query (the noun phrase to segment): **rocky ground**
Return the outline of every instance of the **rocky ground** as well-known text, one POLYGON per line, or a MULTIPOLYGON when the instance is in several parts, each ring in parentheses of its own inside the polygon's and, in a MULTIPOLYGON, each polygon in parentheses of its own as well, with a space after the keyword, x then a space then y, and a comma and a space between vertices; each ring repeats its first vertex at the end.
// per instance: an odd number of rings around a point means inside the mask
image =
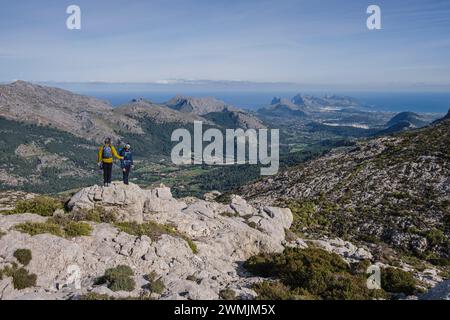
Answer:
POLYGON ((273 205, 289 206, 297 217, 295 231, 306 236, 315 237, 322 235, 343 237, 351 241, 386 244, 399 252, 440 265, 450 265, 450 161, 449 147, 450 143, 450 123, 448 118, 431 126, 397 135, 361 141, 354 146, 336 149, 324 156, 296 167, 290 168, 276 176, 261 180, 253 184, 242 187, 239 193, 252 203, 263 203, 273 205))
POLYGON ((0 238, 0 269, 17 261, 13 256, 15 250, 25 248, 31 250, 33 258, 27 268, 30 273, 37 275, 36 287, 19 290, 14 290, 10 277, 0 281, 0 299, 70 299, 92 291, 114 297, 139 296, 146 292, 141 287, 147 283, 144 276, 154 272, 161 278, 166 289, 159 295, 152 295, 156 299, 217 299, 221 290, 232 289, 242 298, 252 298, 255 294, 249 287, 257 278, 249 276, 241 269, 240 264, 251 256, 260 252, 279 252, 283 250, 284 233, 291 225, 292 215, 289 209, 250 206, 240 197, 234 197, 230 205, 190 198, 179 200, 173 199, 169 188, 163 187, 151 190, 144 190, 135 185, 125 186, 118 183, 109 188, 95 186, 81 190, 69 201, 69 206, 75 211, 101 206, 115 211, 122 221, 155 222, 172 226, 182 234, 194 241, 196 254, 184 238, 164 233, 157 241, 147 236, 135 236, 120 231, 109 223, 91 223, 93 230, 90 236, 64 238, 48 234, 31 235, 14 230, 14 226, 26 222, 45 222, 48 218, 33 214, 0 215, 0 229, 4 235, 0 238), (105 270, 120 265, 127 265, 132 268, 137 286, 132 292, 113 292, 105 286, 94 286, 95 279, 103 275, 105 270), (72 286, 64 286, 74 269, 80 271, 82 288, 77 289, 72 286))
MULTIPOLYGON (((223 292, 230 292, 242 299, 253 299, 258 296, 251 286, 265 279, 250 275, 241 264, 256 253, 281 253, 285 247, 317 247, 337 254, 349 263, 367 260, 383 265, 376 257, 371 247, 359 247, 343 239, 322 237, 314 240, 286 237, 293 221, 292 212, 288 209, 247 203, 243 198, 233 195, 226 204, 213 201, 217 194, 207 194, 204 200, 193 198, 174 199, 167 187, 145 190, 133 184, 126 186, 115 182, 110 188, 95 186, 83 189, 74 195, 67 204, 72 213, 88 212, 99 208, 116 216, 118 221, 142 224, 151 223, 168 226, 177 232, 168 232, 155 237, 144 235, 133 235, 120 229, 117 224, 89 222, 92 230, 89 236, 65 237, 45 233, 33 235, 19 231, 16 227, 26 222, 43 223, 65 213, 60 208, 50 217, 27 213, 0 215, 0 269, 20 263, 14 253, 19 249, 30 249, 33 258, 25 268, 31 274, 36 274, 36 286, 16 290, 12 278, 4 277, 0 282, 0 299, 80 299, 90 294, 96 297, 163 299, 224 299, 223 292), (130 291, 113 291, 105 284, 98 284, 97 279, 104 275, 106 270, 121 265, 131 266, 136 287, 130 291), (150 273, 161 280, 164 288, 156 293, 148 289, 150 273), (77 287, 77 279, 81 281, 77 287)), ((448 282, 444 282, 437 269, 416 270, 405 263, 401 268, 405 270, 409 268, 425 287, 435 288, 419 298, 430 299, 448 298, 448 282)), ((18 192, 2 193, 2 210, 11 210, 11 206, 5 204, 35 196, 18 192)))

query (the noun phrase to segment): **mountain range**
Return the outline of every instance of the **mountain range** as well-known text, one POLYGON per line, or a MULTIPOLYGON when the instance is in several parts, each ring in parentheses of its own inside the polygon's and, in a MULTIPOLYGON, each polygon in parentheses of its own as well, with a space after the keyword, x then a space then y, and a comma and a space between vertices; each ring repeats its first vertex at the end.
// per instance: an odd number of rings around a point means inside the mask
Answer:
MULTIPOLYGON (((354 98, 331 95, 320 97, 299 94, 290 99, 274 98, 271 105, 256 112, 243 110, 211 97, 203 98, 177 96, 164 103, 155 103, 139 98, 117 107, 112 107, 108 102, 60 89, 19 81, 0 86, 0 116, 2 137, 0 141, 0 187, 26 189, 30 191, 58 192, 96 181, 95 150, 105 137, 111 137, 116 144, 131 142, 138 160, 135 180, 146 185, 167 176, 167 183, 175 185, 180 184, 175 190, 205 190, 211 181, 221 182, 227 188, 235 187, 257 177, 253 168, 226 168, 235 171, 224 174, 222 169, 201 171, 198 177, 189 172, 195 168, 184 171, 177 168, 170 168, 169 158, 172 147, 171 134, 175 129, 182 127, 192 130, 193 121, 202 121, 205 127, 255 129, 266 127, 280 129, 280 146, 284 163, 290 165, 337 145, 353 144, 353 140, 378 134, 389 134, 423 125, 436 118, 415 114, 397 115, 391 113, 367 112, 354 98), (155 167, 160 168, 155 176, 155 167)), ((219 182, 214 187, 221 189, 219 182)))
POLYGON ((276 116, 280 117, 289 116, 305 117, 315 112, 333 111, 339 111, 342 109, 360 108, 364 106, 355 99, 350 97, 333 95, 326 95, 323 97, 318 97, 307 95, 298 94, 291 99, 287 99, 278 97, 274 97, 270 106, 259 109, 259 113, 268 116, 276 116))
POLYGON ((65 90, 33 84, 22 81, 17 81, 11 84, 0 86, 0 116, 6 119, 45 126, 49 126, 95 142, 102 142, 105 137, 110 137, 116 140, 122 140, 123 133, 136 134, 145 134, 138 120, 143 117, 159 123, 187 123, 196 120, 205 122, 214 125, 213 121, 204 117, 211 113, 226 112, 232 115, 236 127, 251 127, 258 128, 263 127, 258 119, 243 111, 234 108, 214 98, 198 98, 177 96, 165 104, 156 104, 140 99, 135 100, 126 105, 114 108, 107 102, 90 97, 75 94, 65 90))

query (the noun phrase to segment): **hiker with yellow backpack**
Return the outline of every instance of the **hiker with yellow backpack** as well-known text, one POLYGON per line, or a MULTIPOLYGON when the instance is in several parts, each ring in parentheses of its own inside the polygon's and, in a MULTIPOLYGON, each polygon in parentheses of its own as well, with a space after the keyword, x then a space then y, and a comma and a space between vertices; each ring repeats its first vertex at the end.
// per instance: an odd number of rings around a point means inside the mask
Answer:
POLYGON ((106 138, 103 145, 99 148, 98 155, 98 163, 99 167, 103 170, 104 186, 109 187, 111 183, 112 178, 112 174, 113 160, 114 157, 120 160, 124 159, 117 152, 115 148, 112 144, 110 138, 106 138))

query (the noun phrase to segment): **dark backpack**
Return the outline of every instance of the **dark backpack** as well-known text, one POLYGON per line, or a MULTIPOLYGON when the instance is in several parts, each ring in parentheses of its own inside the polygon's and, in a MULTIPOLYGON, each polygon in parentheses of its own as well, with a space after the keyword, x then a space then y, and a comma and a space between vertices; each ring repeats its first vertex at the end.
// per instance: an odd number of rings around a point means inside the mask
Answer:
POLYGON ((103 158, 105 159, 109 159, 113 157, 112 153, 112 149, 111 146, 104 146, 103 149, 103 158))

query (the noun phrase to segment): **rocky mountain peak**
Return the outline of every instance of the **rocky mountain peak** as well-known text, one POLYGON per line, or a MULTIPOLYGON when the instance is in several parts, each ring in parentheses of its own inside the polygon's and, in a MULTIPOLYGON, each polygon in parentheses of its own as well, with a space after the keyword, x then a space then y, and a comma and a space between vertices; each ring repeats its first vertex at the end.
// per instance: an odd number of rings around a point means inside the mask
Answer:
POLYGON ((271 105, 275 105, 280 103, 281 102, 281 98, 279 97, 274 97, 271 102, 271 105))
POLYGON ((450 119, 450 108, 447 114, 443 119, 446 120, 450 119))
POLYGON ((31 83, 26 81, 21 80, 17 80, 10 84, 11 87, 21 87, 30 88, 36 86, 31 83))
POLYGON ((401 112, 393 117, 387 124, 388 128, 389 127, 402 123, 410 124, 409 125, 409 127, 412 127, 419 128, 424 126, 427 125, 427 122, 423 120, 421 116, 419 114, 412 112, 401 112))
POLYGON ((202 115, 213 112, 222 112, 225 108, 232 109, 234 108, 230 106, 224 102, 211 97, 197 97, 181 96, 177 96, 172 99, 165 104, 173 109, 183 112, 190 112, 198 115, 202 115))
POLYGON ((305 102, 302 95, 301 94, 297 94, 297 95, 293 97, 291 101, 296 105, 301 106, 305 106, 305 102))

